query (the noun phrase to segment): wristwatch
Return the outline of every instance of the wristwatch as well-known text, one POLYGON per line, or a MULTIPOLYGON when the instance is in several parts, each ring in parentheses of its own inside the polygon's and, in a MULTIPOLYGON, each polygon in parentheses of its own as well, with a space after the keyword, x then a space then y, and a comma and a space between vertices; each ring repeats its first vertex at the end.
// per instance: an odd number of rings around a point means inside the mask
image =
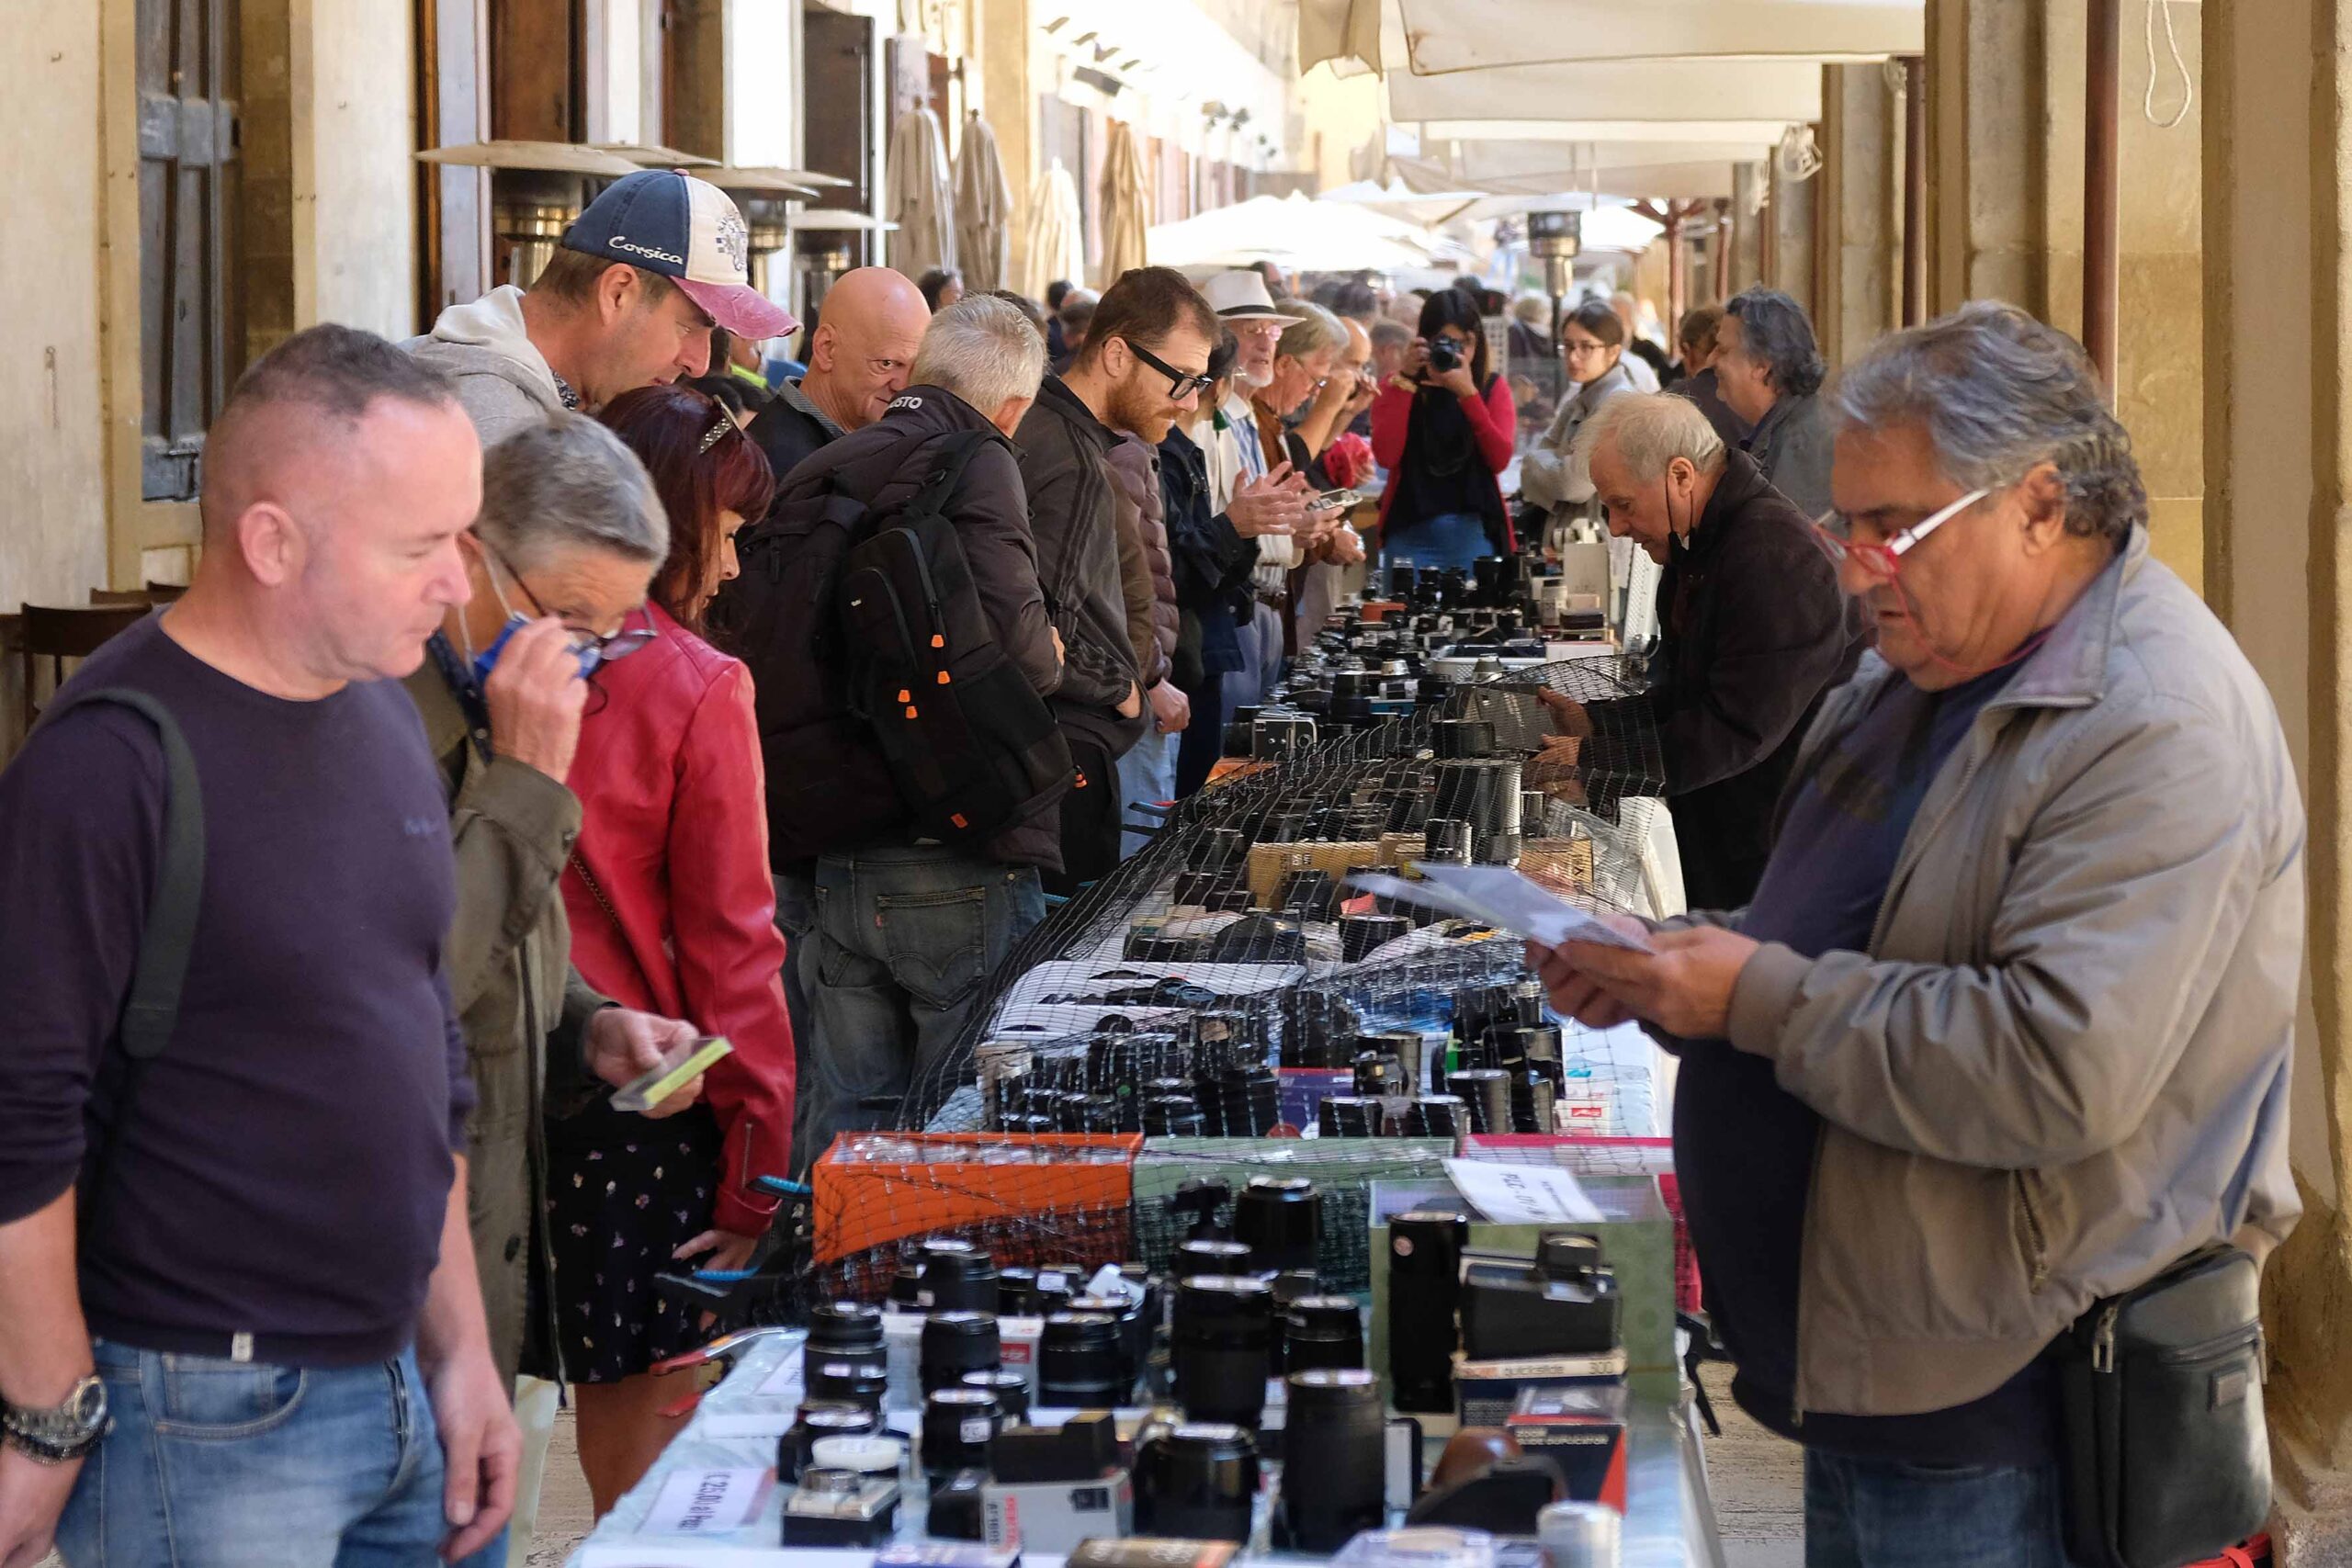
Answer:
POLYGON ((61 1404, 46 1408, 30 1408, 0 1401, 0 1438, 10 1447, 43 1464, 61 1464, 80 1461, 95 1449, 111 1428, 106 1388, 99 1376, 91 1373, 78 1382, 61 1404))

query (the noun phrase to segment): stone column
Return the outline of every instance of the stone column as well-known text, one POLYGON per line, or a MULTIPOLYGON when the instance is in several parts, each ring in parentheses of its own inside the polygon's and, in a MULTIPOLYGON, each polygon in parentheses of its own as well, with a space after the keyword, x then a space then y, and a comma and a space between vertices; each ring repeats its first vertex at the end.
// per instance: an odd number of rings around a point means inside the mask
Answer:
POLYGON ((1832 367, 1851 361, 1899 320, 1900 246, 1901 111, 1882 67, 1872 63, 1825 67, 1822 189, 1822 299, 1815 326, 1832 367))
POLYGON ((1039 101, 1031 79, 1030 0, 973 0, 984 115, 996 137, 1012 198, 1008 224, 1010 238, 1006 287, 1018 288, 1025 274, 1028 201, 1039 170, 1036 128, 1039 101))
POLYGON ((1766 189, 1766 166, 1760 163, 1734 164, 1731 210, 1733 222, 1729 292, 1734 295, 1762 279, 1761 247, 1762 224, 1768 218, 1762 209, 1766 189))
POLYGON ((2298 1568, 2352 1563, 2352 1358, 2344 1353, 2345 1304, 2352 1296, 2352 1220, 2345 1201, 2352 1141, 2352 1083, 2346 1076, 2346 1010, 2352 950, 2346 940, 2346 750, 2340 739, 2343 681, 2352 647, 2345 597, 2346 526, 2352 524, 2352 346, 2345 333, 2352 320, 2352 17, 2340 0, 2272 0, 2261 6, 2202 7, 2204 242, 2205 593, 2267 682, 2295 755, 2310 813, 2305 869, 2310 909, 2304 1007, 2298 1023, 2290 1148, 2305 1215, 2266 1272, 2265 1304, 2273 1370, 2267 1389, 2282 1561, 2298 1568))
POLYGON ((1777 158, 1770 164, 1771 194, 1770 220, 1776 226, 1774 262, 1768 283, 1798 299, 1817 321, 1822 313, 1816 273, 1815 208, 1822 177, 1818 175, 1802 181, 1792 180, 1781 172, 1777 158))

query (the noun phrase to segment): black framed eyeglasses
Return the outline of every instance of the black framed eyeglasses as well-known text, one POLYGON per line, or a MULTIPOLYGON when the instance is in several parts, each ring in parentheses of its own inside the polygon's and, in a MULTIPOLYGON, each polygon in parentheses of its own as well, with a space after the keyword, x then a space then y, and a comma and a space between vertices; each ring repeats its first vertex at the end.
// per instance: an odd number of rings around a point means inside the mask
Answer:
MULTIPOLYGON (((605 635, 567 625, 568 645, 580 662, 582 677, 586 678, 601 666, 620 660, 657 639, 660 629, 642 604, 628 613, 616 631, 605 635)), ((542 617, 552 615, 543 600, 499 549, 476 535, 486 556, 530 602, 533 611, 542 617)), ((497 592, 496 576, 492 576, 492 592, 497 592)))
POLYGON ((1187 397, 1206 391, 1216 381, 1210 375, 1183 372, 1168 364, 1144 346, 1130 340, 1123 340, 1130 349, 1146 366, 1170 378, 1170 400, 1181 401, 1187 397))

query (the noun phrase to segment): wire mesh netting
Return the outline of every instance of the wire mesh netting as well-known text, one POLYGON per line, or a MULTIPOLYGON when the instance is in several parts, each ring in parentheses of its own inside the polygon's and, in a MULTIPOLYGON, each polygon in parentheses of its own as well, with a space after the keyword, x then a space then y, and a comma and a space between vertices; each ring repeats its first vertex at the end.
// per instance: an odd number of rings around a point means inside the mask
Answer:
POLYGON ((1155 1137, 1452 1136, 1474 1131, 1553 1132, 1623 1046, 1548 1019, 1515 937, 1353 891, 1354 874, 1434 859, 1505 863, 1591 910, 1650 908, 1646 848, 1662 792, 1662 763, 1637 662, 1604 654, 1454 684, 1406 716, 1334 726, 1331 716, 1351 699, 1347 670, 1324 671, 1294 697, 1302 711, 1322 699, 1322 734, 1303 716, 1283 755, 1258 757, 1182 805, 1148 847, 1035 929, 1000 970, 962 1041, 911 1090, 899 1112, 902 1128, 1012 1134, 1139 1132, 1155 1137))

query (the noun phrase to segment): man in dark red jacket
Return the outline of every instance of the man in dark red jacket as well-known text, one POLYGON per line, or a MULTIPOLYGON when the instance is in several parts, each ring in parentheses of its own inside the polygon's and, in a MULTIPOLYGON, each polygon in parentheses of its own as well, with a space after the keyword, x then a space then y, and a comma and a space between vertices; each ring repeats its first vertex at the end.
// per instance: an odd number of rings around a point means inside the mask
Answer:
MULTIPOLYGON (((890 1118, 905 1093, 939 1070, 990 975, 1045 912, 1039 874, 1061 869, 1057 803, 1048 800, 998 832, 982 853, 919 840, 910 818, 888 810, 897 787, 870 730, 845 709, 839 671, 819 655, 808 616, 794 605, 759 607, 762 594, 785 592, 762 561, 736 583, 752 637, 739 648, 756 678, 756 707, 766 762, 772 850, 779 868, 794 867, 814 882, 814 923, 793 956, 810 1000, 810 1037, 803 1049, 797 1160, 805 1169, 839 1133, 890 1118)), ((945 446, 970 433, 1011 434, 1032 403, 1044 370, 1044 342, 1015 306, 989 295, 969 295, 932 320, 905 391, 878 420, 820 448, 797 468, 769 514, 769 547, 781 560, 805 543, 813 518, 843 497, 879 515, 901 507, 926 482, 945 446)), ((987 621, 1003 652, 1042 698, 1052 695, 1063 678, 1058 641, 1046 612, 1021 471, 1001 442, 978 449, 945 502, 987 621)))

